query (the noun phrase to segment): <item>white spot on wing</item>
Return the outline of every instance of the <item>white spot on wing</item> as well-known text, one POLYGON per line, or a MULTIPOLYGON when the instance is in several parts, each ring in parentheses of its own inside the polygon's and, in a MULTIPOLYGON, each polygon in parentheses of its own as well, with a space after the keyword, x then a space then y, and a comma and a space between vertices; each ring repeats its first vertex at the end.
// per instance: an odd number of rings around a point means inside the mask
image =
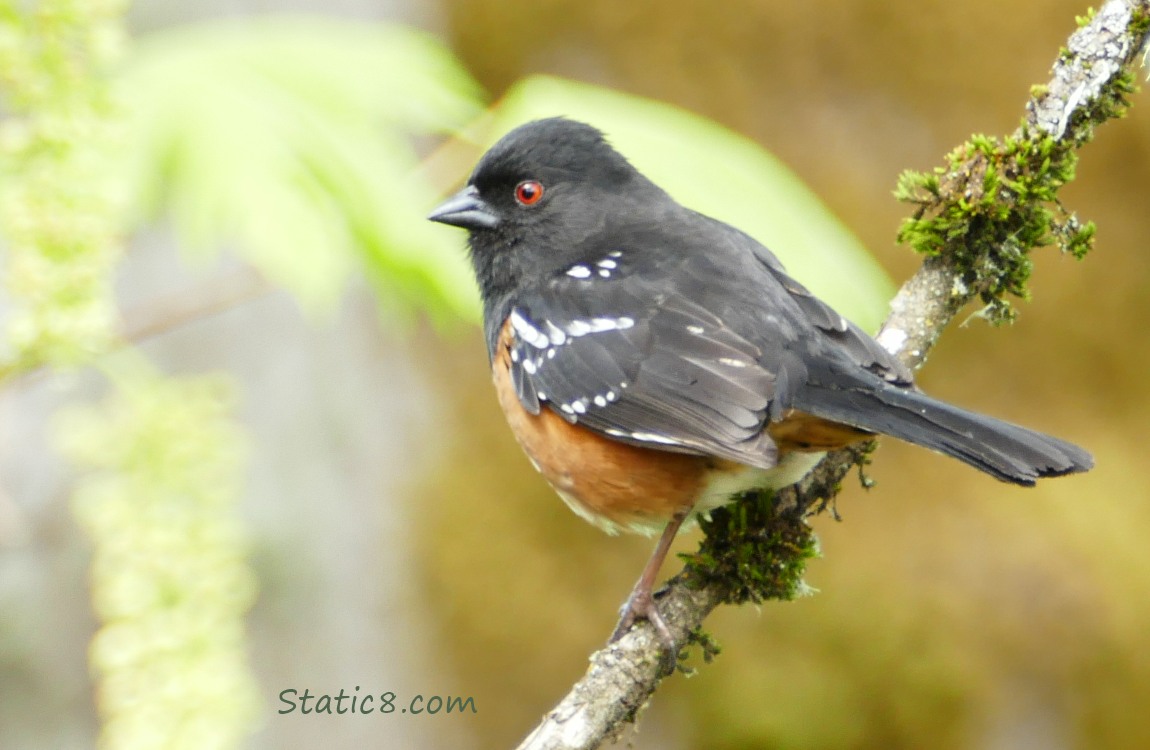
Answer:
POLYGON ((678 445, 679 441, 659 434, 643 432, 633 432, 629 435, 634 439, 645 442, 653 442, 668 445, 678 445))
POLYGON ((574 339, 589 334, 617 330, 623 330, 633 327, 635 323, 633 319, 629 317, 610 318, 606 317, 598 317, 588 320, 572 320, 565 325, 566 334, 574 339))
POLYGON ((566 270, 567 275, 575 278, 584 279, 591 277, 591 269, 584 265, 575 265, 566 270))
POLYGON ((567 338, 565 333, 559 328, 549 321, 546 321, 547 333, 551 344, 558 346, 564 344, 567 338))
POLYGON ((617 320, 610 318, 593 318, 588 322, 590 332, 601 332, 613 330, 617 329, 617 320))
POLYGON ((517 309, 512 311, 510 318, 513 328, 518 336, 524 340, 537 348, 546 348, 550 342, 549 338, 528 321, 517 309))
POLYGON ((583 414, 586 413, 586 406, 585 401, 581 399, 572 403, 571 405, 574 411, 579 414, 583 414))
POLYGON ((704 329, 702 326, 694 325, 687 325, 686 330, 690 333, 697 335, 701 335, 704 333, 704 329))
POLYGON ((607 405, 607 401, 604 396, 600 395, 596 395, 593 400, 596 406, 600 407, 604 407, 607 405))
POLYGON ((537 372, 537 368, 535 362, 529 359, 528 359, 523 362, 523 367, 525 371, 529 374, 534 374, 537 372))
POLYGON ((513 309, 510 317, 513 327, 518 334, 532 337, 538 332, 519 312, 517 309, 513 309))
POLYGON ((614 259, 606 258, 597 262, 597 266, 604 269, 613 269, 617 268, 617 263, 614 259))
POLYGON ((721 357, 717 360, 722 364, 733 367, 742 368, 746 368, 747 363, 741 360, 727 357, 721 357))

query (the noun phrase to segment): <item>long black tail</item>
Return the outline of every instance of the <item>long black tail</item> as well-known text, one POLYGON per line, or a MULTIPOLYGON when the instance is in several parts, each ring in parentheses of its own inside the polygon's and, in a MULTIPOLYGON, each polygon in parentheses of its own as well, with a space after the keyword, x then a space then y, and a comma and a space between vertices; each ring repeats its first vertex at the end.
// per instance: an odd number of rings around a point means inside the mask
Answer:
POLYGON ((1031 487, 1037 478, 1058 476, 1089 470, 1094 464, 1091 454, 1074 444, 987 416, 964 410, 918 392, 883 383, 861 383, 854 387, 839 388, 809 384, 794 396, 793 406, 799 410, 866 430, 892 436, 955 458, 1003 481, 1031 487))

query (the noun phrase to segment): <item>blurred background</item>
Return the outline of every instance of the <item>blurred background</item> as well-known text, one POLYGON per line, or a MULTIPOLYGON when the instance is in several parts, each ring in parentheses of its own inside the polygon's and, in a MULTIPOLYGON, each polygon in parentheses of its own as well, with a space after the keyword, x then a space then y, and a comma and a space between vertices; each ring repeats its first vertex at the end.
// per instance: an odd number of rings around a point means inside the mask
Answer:
MULTIPOLYGON (((517 451, 492 396, 483 344, 460 278, 405 281, 410 302, 355 261, 329 272, 331 289, 311 288, 320 271, 275 273, 243 252, 244 231, 199 234, 223 254, 187 254, 189 217, 159 199, 131 236, 114 282, 119 306, 143 353, 164 374, 227 373, 247 447, 237 508, 256 588, 246 623, 246 658, 259 693, 244 748, 492 748, 512 746, 584 671, 588 654, 601 645, 651 546, 645 538, 608 538, 570 513, 517 451), (280 715, 280 691, 349 692, 473 696, 478 712, 452 715, 280 715)), ((1144 329, 1150 317, 1149 109, 1142 93, 1125 120, 1105 124, 1081 154, 1078 179, 1060 196, 1069 209, 1098 223, 1097 250, 1081 263, 1050 250, 1036 252, 1033 297, 1014 326, 994 330, 976 317, 947 331, 919 378, 928 393, 1073 440, 1095 452, 1094 472, 1020 491, 922 450, 888 441, 875 456, 869 493, 850 480, 836 505, 844 520, 813 519, 824 551, 805 578, 819 593, 794 602, 720 611, 708 623, 725 653, 691 679, 669 679, 626 741, 636 748, 1150 748, 1150 654, 1144 646, 1150 619, 1150 491, 1142 432, 1150 414, 1144 329)), ((890 197, 899 171, 932 168, 971 133, 1006 134, 1016 129, 1031 84, 1041 83, 1085 6, 1069 0, 930 2, 851 0, 834 4, 777 2, 420 0, 137 0, 126 15, 130 34, 149 55, 148 39, 189 24, 253 20, 287 11, 323 14, 367 29, 388 22, 423 29, 448 48, 486 94, 458 85, 483 107, 532 74, 561 76, 676 105, 751 139, 788 164, 857 238, 897 285, 920 261, 892 239, 908 209, 890 197)), ((74 516, 70 498, 81 473, 62 457, 53 436, 59 408, 94 398, 104 387, 92 373, 46 374, 41 371, 4 382, 0 408, 0 748, 87 748, 100 730, 87 648, 98 625, 89 592, 92 543, 74 516)), ((480 147, 429 133, 465 127, 478 113, 461 106, 450 125, 409 129, 425 171, 411 198, 416 218, 464 178, 480 147)), ((151 85, 182 107, 201 95, 226 129, 246 114, 152 69, 151 85)), ((429 226, 427 244, 463 255, 463 234, 429 226)), ((337 213, 341 234, 362 236, 350 213, 337 213)), ((881 299, 893 288, 876 274, 864 283, 881 299)), ((391 252, 384 270, 421 267, 391 252)), ((356 78, 370 88, 377 73, 368 66, 356 78)))

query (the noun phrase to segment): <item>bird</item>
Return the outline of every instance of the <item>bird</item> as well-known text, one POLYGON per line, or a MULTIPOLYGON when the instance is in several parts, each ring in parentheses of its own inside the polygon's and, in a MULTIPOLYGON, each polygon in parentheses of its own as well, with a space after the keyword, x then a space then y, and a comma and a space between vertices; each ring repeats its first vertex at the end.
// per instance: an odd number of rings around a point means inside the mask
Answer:
POLYGON ((595 126, 557 116, 529 122, 508 132, 482 155, 463 188, 430 212, 429 220, 467 230, 468 253, 482 299, 484 334, 497 397, 515 438, 537 470, 575 513, 609 533, 634 532, 661 537, 622 608, 611 642, 623 636, 640 619, 648 620, 669 650, 675 642, 654 601, 653 587, 672 540, 692 520, 753 490, 782 488, 801 480, 827 452, 884 434, 953 457, 1004 482, 1031 487, 1037 479, 1087 471, 1094 465, 1091 454, 1072 443, 934 399, 918 389, 908 368, 874 339, 792 278, 772 251, 737 228, 683 206, 634 167, 595 126))

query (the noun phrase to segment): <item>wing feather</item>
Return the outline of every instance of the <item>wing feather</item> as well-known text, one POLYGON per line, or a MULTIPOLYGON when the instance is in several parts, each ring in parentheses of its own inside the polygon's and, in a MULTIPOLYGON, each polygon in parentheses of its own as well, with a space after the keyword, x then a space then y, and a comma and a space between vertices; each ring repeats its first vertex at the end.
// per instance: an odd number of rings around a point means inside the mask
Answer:
POLYGON ((621 280, 606 287, 615 294, 585 295, 562 294, 563 289, 546 288, 537 297, 524 299, 515 312, 536 331, 550 333, 549 346, 539 347, 540 337, 524 328, 531 341, 516 340, 512 366, 517 392, 526 409, 538 411, 542 401, 570 422, 576 422, 625 442, 685 452, 723 456, 748 464, 769 467, 775 462, 774 445, 763 435, 775 377, 758 362, 761 352, 755 345, 726 326, 719 316, 681 297, 657 308, 635 309, 639 299, 655 299, 621 280))

